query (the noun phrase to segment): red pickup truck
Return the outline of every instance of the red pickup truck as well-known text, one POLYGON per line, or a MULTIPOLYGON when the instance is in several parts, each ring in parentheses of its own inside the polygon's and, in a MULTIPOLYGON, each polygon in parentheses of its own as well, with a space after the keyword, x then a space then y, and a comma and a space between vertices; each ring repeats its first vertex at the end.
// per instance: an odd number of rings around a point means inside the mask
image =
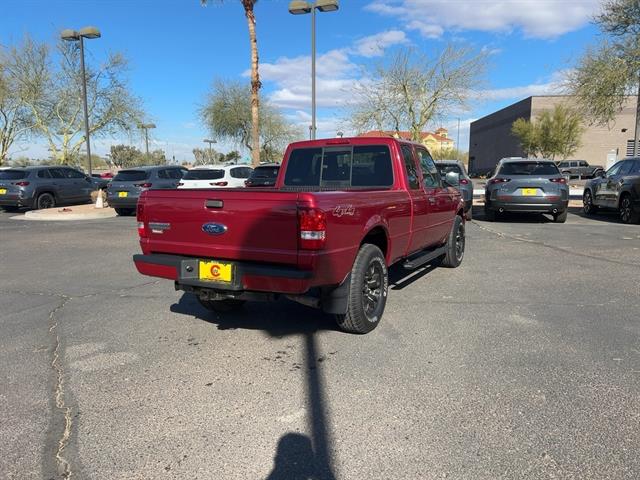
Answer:
POLYGON ((227 311, 247 301, 271 300, 283 296, 335 315, 339 326, 347 332, 366 333, 378 326, 385 307, 388 290, 388 267, 401 260, 409 270, 434 261, 446 267, 457 267, 462 261, 465 244, 464 204, 455 187, 457 180, 455 172, 442 179, 426 147, 419 144, 388 138, 357 137, 298 142, 288 146, 274 188, 195 190, 148 190, 142 194, 137 205, 137 218, 142 254, 134 256, 135 265, 141 274, 174 280, 176 289, 194 293, 202 305, 211 310, 227 311))

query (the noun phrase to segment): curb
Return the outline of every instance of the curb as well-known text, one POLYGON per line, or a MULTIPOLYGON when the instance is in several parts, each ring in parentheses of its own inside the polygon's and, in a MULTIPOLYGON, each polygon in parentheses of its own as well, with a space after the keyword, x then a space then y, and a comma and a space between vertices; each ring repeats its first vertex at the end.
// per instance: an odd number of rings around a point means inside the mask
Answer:
POLYGON ((101 211, 92 211, 73 213, 75 212, 62 212, 58 209, 54 212, 47 210, 39 210, 27 211, 24 215, 9 217, 13 220, 36 221, 67 221, 90 220, 96 220, 109 218, 113 218, 117 216, 114 209, 110 208, 106 208, 101 211))

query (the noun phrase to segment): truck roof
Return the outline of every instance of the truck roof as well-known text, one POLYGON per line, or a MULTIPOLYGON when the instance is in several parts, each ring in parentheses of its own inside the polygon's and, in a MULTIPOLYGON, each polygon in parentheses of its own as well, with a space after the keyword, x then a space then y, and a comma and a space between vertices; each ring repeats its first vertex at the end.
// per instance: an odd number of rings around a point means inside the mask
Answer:
POLYGON ((381 144, 388 145, 393 143, 410 144, 423 147, 425 146, 420 143, 392 137, 362 136, 357 137, 331 138, 308 140, 290 143, 290 148, 297 147, 321 147, 347 145, 362 145, 381 144))

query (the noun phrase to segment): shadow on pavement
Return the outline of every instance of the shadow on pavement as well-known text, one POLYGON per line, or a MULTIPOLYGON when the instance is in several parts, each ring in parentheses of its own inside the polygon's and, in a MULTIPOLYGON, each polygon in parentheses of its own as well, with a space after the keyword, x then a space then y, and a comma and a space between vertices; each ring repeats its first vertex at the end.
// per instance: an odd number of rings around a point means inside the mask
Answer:
POLYGON ((404 269, 401 264, 395 264, 389 268, 389 280, 392 290, 402 290, 416 281, 419 280, 437 268, 437 265, 426 265, 413 270, 404 269))
POLYGON ((617 211, 613 210, 602 210, 598 211, 598 213, 590 215, 585 214, 581 207, 569 207, 569 213, 585 219, 597 221, 601 222, 614 223, 622 224, 617 211))
POLYGON ((316 342, 316 332, 324 330, 337 330, 335 322, 331 316, 293 302, 282 301, 266 304, 254 303, 240 310, 223 314, 209 311, 200 305, 194 295, 185 292, 177 304, 171 305, 171 312, 190 315, 216 325, 220 329, 241 329, 262 330, 272 337, 279 338, 290 335, 302 335, 304 339, 304 348, 307 406, 307 423, 311 436, 293 432, 286 433, 279 439, 274 461, 274 467, 266 480, 336 480, 331 463, 330 445, 332 445, 321 368, 324 358, 319 354, 316 342))

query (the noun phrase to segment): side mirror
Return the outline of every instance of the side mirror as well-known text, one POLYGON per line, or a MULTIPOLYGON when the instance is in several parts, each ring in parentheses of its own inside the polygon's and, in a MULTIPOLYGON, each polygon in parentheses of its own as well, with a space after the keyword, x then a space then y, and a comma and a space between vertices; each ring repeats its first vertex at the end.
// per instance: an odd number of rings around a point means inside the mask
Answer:
POLYGON ((601 178, 604 178, 606 176, 606 172, 603 170, 599 170, 596 175, 601 178))
POLYGON ((458 187, 459 185, 459 174, 455 172, 448 172, 445 176, 444 180, 447 185, 454 187, 458 187))

